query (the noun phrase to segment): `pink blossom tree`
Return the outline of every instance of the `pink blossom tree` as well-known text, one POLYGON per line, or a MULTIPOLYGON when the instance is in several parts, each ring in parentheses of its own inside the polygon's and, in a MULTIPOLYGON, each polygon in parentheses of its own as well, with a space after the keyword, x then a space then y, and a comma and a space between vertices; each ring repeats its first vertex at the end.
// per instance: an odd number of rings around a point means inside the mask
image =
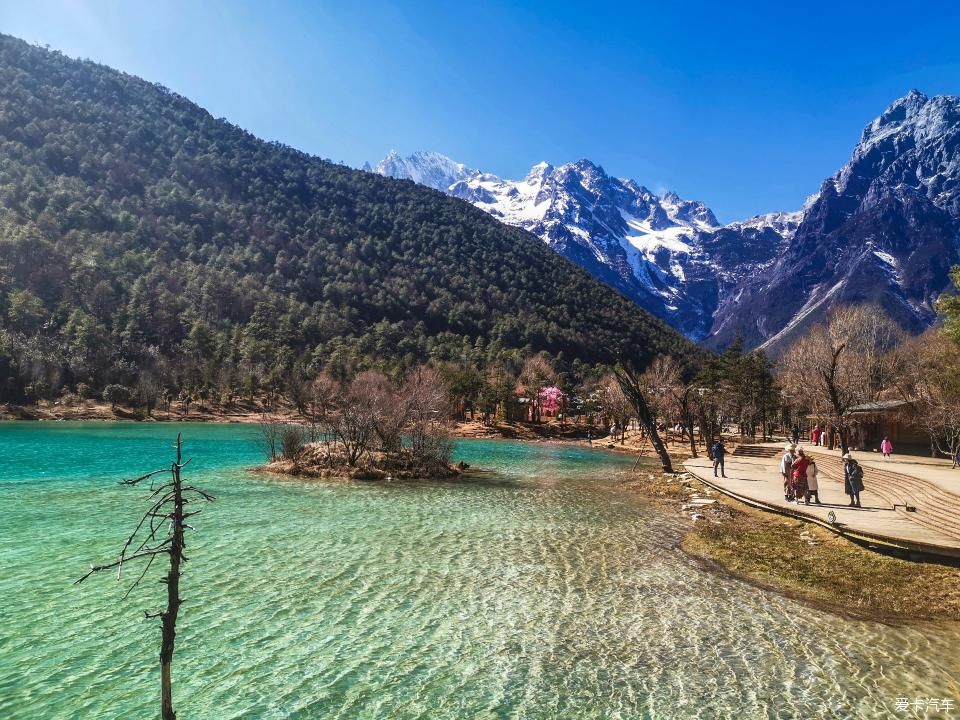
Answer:
POLYGON ((564 406, 566 398, 565 394, 557 386, 541 387, 539 394, 539 404, 542 412, 556 416, 561 411, 564 406))

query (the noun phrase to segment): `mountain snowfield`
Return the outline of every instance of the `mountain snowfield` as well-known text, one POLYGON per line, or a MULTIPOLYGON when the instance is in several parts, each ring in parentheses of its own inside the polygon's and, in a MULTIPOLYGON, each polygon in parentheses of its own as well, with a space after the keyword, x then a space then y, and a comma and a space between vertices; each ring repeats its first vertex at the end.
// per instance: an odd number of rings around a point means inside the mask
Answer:
POLYGON ((721 293, 756 267, 770 263, 772 251, 788 240, 800 220, 797 214, 773 213, 722 227, 711 210, 701 202, 682 199, 672 191, 659 196, 633 180, 608 176, 603 168, 587 160, 556 166, 541 161, 523 179, 510 180, 469 168, 436 152, 417 152, 403 159, 393 150, 372 171, 391 177, 412 180, 469 202, 508 224, 521 227, 541 238, 547 245, 696 340, 707 336, 721 293), (742 235, 763 239, 752 252, 737 253, 728 243, 740 244, 742 235))
POLYGON ((609 177, 601 167, 587 160, 556 166, 541 161, 522 179, 510 180, 464 166, 436 152, 419 152, 403 159, 394 150, 371 171, 387 176, 410 179, 469 202, 504 222, 531 231, 561 255, 578 264, 693 339, 721 348, 740 334, 748 346, 762 346, 775 355, 806 326, 821 319, 837 303, 877 302, 905 329, 917 333, 935 322, 935 298, 949 287, 949 267, 960 262, 960 97, 929 97, 913 89, 866 126, 850 160, 795 212, 773 212, 721 226, 706 205, 668 192, 660 196, 631 179, 609 177))

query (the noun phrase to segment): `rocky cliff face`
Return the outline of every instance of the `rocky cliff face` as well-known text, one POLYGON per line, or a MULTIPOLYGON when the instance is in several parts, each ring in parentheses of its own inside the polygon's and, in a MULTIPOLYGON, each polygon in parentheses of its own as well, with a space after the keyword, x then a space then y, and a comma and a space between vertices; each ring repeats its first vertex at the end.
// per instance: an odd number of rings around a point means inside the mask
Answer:
POLYGON ((733 295, 718 308, 708 343, 718 348, 728 344, 739 331, 748 345, 762 346, 776 354, 811 323, 822 319, 834 305, 876 301, 909 332, 920 332, 934 322, 933 302, 949 285, 948 268, 960 261, 960 97, 928 97, 914 90, 895 102, 865 128, 848 164, 823 184, 818 195, 806 209, 795 234, 775 263, 752 274, 736 287, 733 295))

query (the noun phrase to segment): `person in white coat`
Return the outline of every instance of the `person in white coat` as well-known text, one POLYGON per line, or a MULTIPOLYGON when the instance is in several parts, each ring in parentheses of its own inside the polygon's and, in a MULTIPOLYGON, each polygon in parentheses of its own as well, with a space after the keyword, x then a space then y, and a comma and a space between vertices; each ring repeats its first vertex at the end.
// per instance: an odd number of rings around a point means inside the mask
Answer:
POLYGON ((811 457, 806 470, 807 486, 807 492, 805 495, 805 503, 809 506, 811 497, 813 497, 816 504, 821 504, 818 492, 818 469, 815 460, 811 457))

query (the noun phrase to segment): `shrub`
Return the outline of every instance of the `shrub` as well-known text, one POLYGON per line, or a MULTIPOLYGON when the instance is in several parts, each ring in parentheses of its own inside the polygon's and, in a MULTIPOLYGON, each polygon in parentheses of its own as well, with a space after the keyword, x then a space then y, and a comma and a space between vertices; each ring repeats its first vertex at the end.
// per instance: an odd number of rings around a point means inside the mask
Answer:
POLYGON ((115 409, 117 404, 128 404, 131 398, 131 392, 127 387, 117 384, 106 385, 106 387, 103 392, 103 400, 111 403, 111 409, 115 409))
POLYGON ((288 460, 295 461, 304 449, 306 428, 299 425, 289 424, 282 427, 280 433, 280 445, 281 455, 288 460))

